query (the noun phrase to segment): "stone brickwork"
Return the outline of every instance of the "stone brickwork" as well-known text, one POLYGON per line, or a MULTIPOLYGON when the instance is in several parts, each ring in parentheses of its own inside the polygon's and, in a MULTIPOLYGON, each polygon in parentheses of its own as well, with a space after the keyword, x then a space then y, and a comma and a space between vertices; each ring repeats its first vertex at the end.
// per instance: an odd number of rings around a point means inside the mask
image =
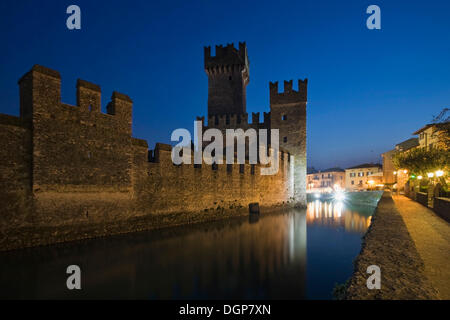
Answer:
POLYGON ((284 92, 278 92, 278 82, 268 84, 270 89, 271 129, 279 128, 280 143, 280 147, 287 149, 294 158, 294 182, 294 197, 297 204, 306 206, 306 181, 307 177, 306 148, 306 115, 307 93, 307 79, 303 80, 298 80, 298 90, 293 90, 293 81, 284 81, 284 92))
POLYGON ((226 129, 267 129, 269 142, 270 145, 270 130, 279 129, 279 146, 293 157, 293 180, 294 190, 293 199, 297 206, 306 206, 306 125, 307 79, 299 80, 297 91, 293 87, 293 81, 284 81, 284 92, 278 92, 278 82, 269 83, 270 99, 270 112, 264 112, 262 122, 260 118, 260 113, 252 113, 252 120, 250 124, 246 110, 246 87, 249 81, 249 64, 246 43, 239 43, 238 51, 232 44, 225 46, 216 46, 216 55, 211 57, 211 47, 205 47, 205 70, 208 76, 208 120, 206 125, 204 116, 196 119, 203 122, 203 130, 211 128, 217 128, 225 135, 226 129), (238 86, 233 82, 238 80, 238 86))
POLYGON ((211 47, 204 47, 204 63, 205 71, 208 76, 208 116, 230 114, 242 114, 246 113, 246 87, 249 82, 249 64, 247 54, 247 49, 245 43, 239 43, 239 49, 234 48, 234 44, 230 44, 225 47, 221 46, 215 46, 215 56, 211 56, 211 47))
MULTIPOLYGON (((299 204, 294 199, 294 188, 292 177, 296 169, 290 151, 282 148, 279 153, 280 169, 276 175, 260 175, 260 164, 230 165, 174 165, 171 160, 171 146, 158 143, 153 151, 149 149, 146 141, 132 137, 132 100, 122 93, 114 92, 106 108, 107 114, 101 112, 101 86, 79 79, 76 84, 77 105, 69 105, 61 102, 61 78, 59 72, 36 65, 19 80, 20 98, 20 117, 0 115, 0 198, 2 202, 0 220, 0 250, 16 248, 148 229, 193 222, 212 220, 249 213, 249 203, 258 203, 262 212, 283 206, 299 204)), ((265 113, 263 122, 256 121, 260 114, 253 114, 253 124, 248 124, 245 106, 240 105, 239 124, 236 115, 226 113, 235 109, 221 111, 216 103, 217 115, 213 115, 210 121, 214 121, 217 116, 222 127, 270 128, 270 113, 265 113)), ((217 59, 205 58, 205 65, 214 68, 236 54, 247 66, 246 45, 240 44, 240 51, 228 49, 231 53, 224 55, 219 49, 217 59)), ((288 127, 279 126, 288 131, 304 120, 304 105, 299 104, 297 112, 288 108, 290 117, 297 120, 288 127)), ((249 76, 241 73, 244 78, 249 76)))

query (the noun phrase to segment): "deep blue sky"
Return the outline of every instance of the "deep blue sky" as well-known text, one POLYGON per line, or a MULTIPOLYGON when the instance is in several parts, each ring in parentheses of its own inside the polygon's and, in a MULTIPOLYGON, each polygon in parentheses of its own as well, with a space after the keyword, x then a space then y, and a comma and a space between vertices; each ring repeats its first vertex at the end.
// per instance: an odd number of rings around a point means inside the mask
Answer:
POLYGON ((369 161, 380 161, 380 153, 390 150, 397 143, 411 137, 411 133, 426 123, 450 102, 450 1, 429 0, 425 1, 319 1, 227 1, 205 0, 158 1, 0 1, 0 113, 19 114, 17 79, 35 64, 41 64, 60 71, 62 78, 62 100, 75 105, 75 79, 81 78, 101 85, 104 109, 114 89, 127 94, 134 100, 133 136, 147 140, 151 149, 155 142, 169 142, 172 130, 183 127, 192 131, 195 116, 207 114, 207 78, 203 70, 203 46, 243 41, 247 42, 250 64, 250 83, 248 87, 247 112, 269 111, 269 97, 268 82, 308 77, 308 165, 323 169, 333 166, 346 167, 369 161), (73 3, 79 5, 82 13, 82 30, 71 31, 66 28, 66 8, 73 3), (382 30, 366 29, 366 7, 375 3, 381 7, 382 30))

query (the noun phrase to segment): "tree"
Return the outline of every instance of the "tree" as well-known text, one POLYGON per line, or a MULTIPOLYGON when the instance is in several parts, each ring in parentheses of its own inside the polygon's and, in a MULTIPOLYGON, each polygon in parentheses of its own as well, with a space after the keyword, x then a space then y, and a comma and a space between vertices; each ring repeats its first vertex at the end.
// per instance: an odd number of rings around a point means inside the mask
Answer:
POLYGON ((434 172, 437 170, 447 170, 450 163, 450 152, 443 149, 433 148, 429 150, 425 148, 416 148, 406 152, 401 152, 397 153, 393 156, 393 160, 394 164, 398 169, 402 168, 407 169, 412 173, 418 175, 425 175, 430 172, 434 172))
MULTIPOLYGON (((393 157, 393 163, 397 169, 407 169, 413 175, 427 177, 427 173, 434 172, 441 170, 448 174, 450 163, 450 152, 444 149, 434 148, 428 150, 425 148, 416 148, 409 151, 396 153, 393 157)), ((445 180, 444 175, 441 180, 445 180)))

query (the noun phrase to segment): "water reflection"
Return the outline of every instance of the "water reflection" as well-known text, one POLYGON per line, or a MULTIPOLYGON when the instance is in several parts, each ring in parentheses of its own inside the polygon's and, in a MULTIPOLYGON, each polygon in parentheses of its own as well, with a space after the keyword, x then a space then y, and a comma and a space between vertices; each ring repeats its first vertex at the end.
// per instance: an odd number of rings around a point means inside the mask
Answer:
POLYGON ((201 298, 215 299, 224 298, 285 298, 300 299, 305 298, 306 256, 306 216, 304 211, 291 211, 250 219, 238 219, 195 226, 80 242, 75 244, 30 249, 0 254, 0 298, 140 298, 144 299, 201 298), (66 289, 66 267, 72 264, 78 264, 82 271, 82 291, 70 291, 66 289))
POLYGON ((343 283, 352 273, 352 261, 360 251, 361 237, 369 225, 374 207, 366 206, 355 206, 345 202, 321 201, 317 200, 308 204, 307 210, 287 210, 274 214, 233 219, 211 223, 146 232, 4 253, 0 253, 0 299, 14 298, 41 299, 51 298, 78 299, 106 298, 123 299, 131 298, 144 299, 238 299, 242 298, 279 299, 330 299, 334 283, 343 283), (82 291, 69 291, 66 287, 66 268, 73 264, 79 265, 82 272, 82 291))
POLYGON ((307 210, 307 223, 310 224, 326 226, 337 228, 338 227, 343 227, 348 232, 365 233, 367 229, 370 225, 373 208, 369 208, 360 206, 353 205, 340 201, 324 201, 316 200, 308 203, 307 210))

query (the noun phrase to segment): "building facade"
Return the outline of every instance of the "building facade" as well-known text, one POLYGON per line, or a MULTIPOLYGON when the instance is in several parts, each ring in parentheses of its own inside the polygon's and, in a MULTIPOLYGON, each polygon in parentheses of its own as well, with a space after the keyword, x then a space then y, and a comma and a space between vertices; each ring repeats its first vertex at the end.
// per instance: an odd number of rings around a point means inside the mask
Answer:
POLYGON ((407 180, 404 179, 408 176, 403 170, 399 171, 395 168, 393 161, 394 155, 400 152, 405 152, 413 149, 419 146, 419 140, 416 138, 411 138, 396 145, 394 149, 389 151, 382 154, 383 168, 383 184, 392 184, 399 183, 402 187, 407 180))
POLYGON ((367 163, 345 169, 345 186, 346 190, 351 191, 361 191, 375 188, 376 186, 381 184, 383 180, 383 172, 382 165, 378 164, 367 163))
POLYGON ((419 148, 425 148, 428 150, 432 148, 448 149, 448 139, 450 139, 447 134, 449 125, 448 121, 447 123, 442 123, 428 124, 413 133, 414 135, 418 135, 419 148))
POLYGON ((308 173, 307 178, 307 193, 318 192, 323 193, 335 191, 336 190, 345 189, 345 170, 338 168, 332 168, 321 171, 316 171, 308 173))

